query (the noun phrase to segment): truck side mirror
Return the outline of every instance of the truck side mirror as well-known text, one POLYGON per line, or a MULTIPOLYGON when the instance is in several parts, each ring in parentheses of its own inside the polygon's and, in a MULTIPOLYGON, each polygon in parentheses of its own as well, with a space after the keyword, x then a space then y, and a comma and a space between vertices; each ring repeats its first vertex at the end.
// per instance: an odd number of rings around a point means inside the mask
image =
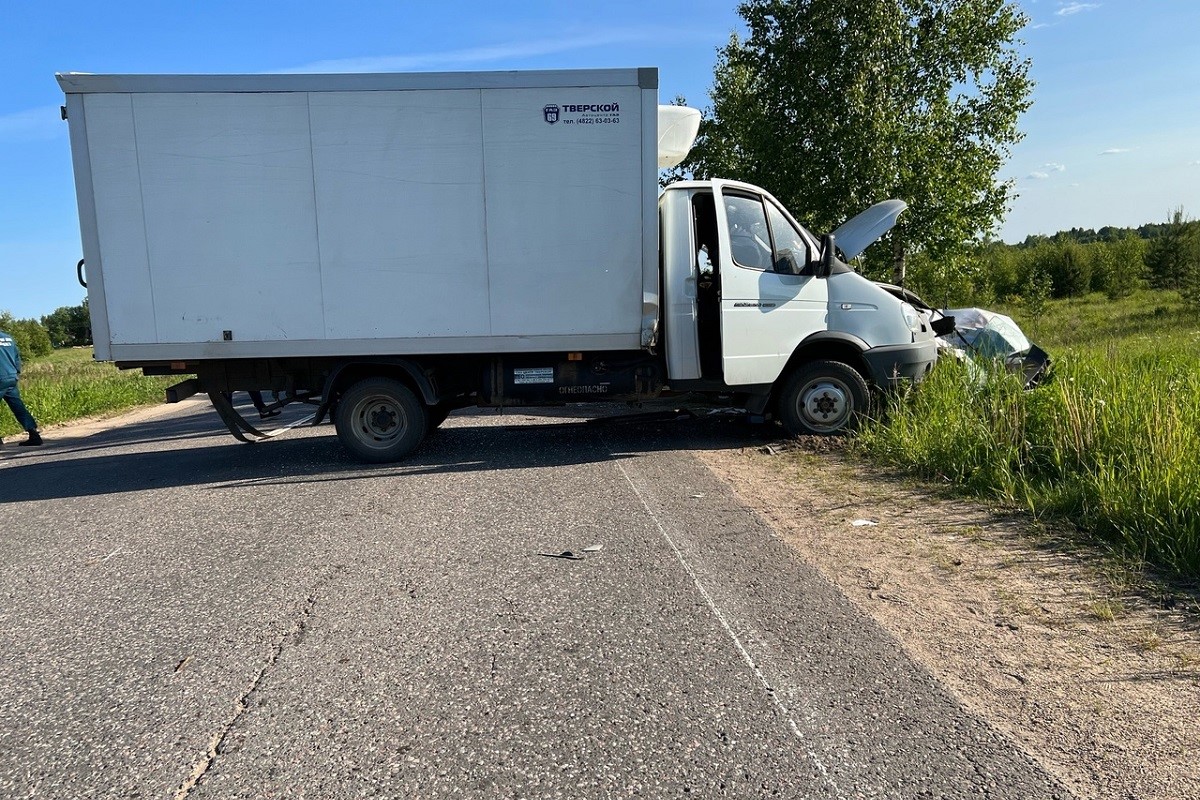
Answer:
POLYGON ((797 258, 794 252, 790 249, 785 249, 779 252, 779 256, 774 265, 774 271, 781 274, 796 275, 802 274, 803 266, 797 258))
POLYGON ((817 277, 826 278, 832 274, 833 265, 835 258, 835 238, 833 234, 826 234, 822 237, 821 244, 822 250, 816 273, 817 277))

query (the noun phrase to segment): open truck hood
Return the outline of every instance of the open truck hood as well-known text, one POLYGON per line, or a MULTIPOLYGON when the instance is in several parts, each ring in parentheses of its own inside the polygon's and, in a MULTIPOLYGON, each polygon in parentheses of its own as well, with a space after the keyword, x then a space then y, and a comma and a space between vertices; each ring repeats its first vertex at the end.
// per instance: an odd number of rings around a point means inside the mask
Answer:
POLYGON ((903 200, 891 199, 875 204, 843 224, 833 232, 836 246, 843 254, 847 261, 856 257, 890 230, 896 223, 898 217, 908 206, 903 200))

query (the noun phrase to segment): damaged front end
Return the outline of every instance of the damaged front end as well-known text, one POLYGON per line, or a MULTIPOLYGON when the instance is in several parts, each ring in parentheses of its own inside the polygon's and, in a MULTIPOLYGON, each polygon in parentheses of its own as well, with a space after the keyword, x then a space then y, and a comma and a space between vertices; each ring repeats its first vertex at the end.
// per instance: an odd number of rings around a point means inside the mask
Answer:
POLYGON ((1050 356, 1041 348, 1031 342, 1012 318, 994 311, 978 308, 935 309, 914 293, 902 287, 879 282, 880 287, 917 309, 937 335, 939 357, 946 356, 969 362, 1001 362, 1009 372, 1022 375, 1025 389, 1032 389, 1049 379, 1052 363, 1050 356))

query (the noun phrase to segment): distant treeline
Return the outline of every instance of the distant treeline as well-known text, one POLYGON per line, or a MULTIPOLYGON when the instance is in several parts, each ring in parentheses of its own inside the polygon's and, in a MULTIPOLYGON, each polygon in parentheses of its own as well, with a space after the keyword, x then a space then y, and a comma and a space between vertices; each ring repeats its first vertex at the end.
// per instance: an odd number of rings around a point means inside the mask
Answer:
POLYGON ((10 334, 15 340, 23 359, 31 359, 46 355, 56 348, 92 345, 90 314, 86 298, 80 306, 62 307, 40 319, 18 319, 6 311, 0 311, 0 329, 10 334))
POLYGON ((1187 220, 1181 208, 1166 222, 1132 228, 1104 227, 1098 230, 1076 228, 1049 236, 1030 236, 1022 243, 1010 245, 1000 242, 989 242, 958 258, 938 261, 927 257, 914 259, 909 286, 935 305, 986 305, 997 301, 1029 304, 1032 313, 1037 314, 1047 298, 1079 297, 1097 291, 1117 300, 1142 287, 1175 290, 1189 303, 1200 305, 1200 221, 1187 220))
POLYGON ((1159 238, 1167 233, 1173 227, 1171 222, 1163 223, 1147 223, 1135 228, 1125 227, 1105 226, 1097 230, 1081 228, 1073 228, 1055 233, 1051 236, 1041 235, 1030 235, 1022 242, 1013 246, 1020 248, 1029 248, 1048 241, 1058 242, 1073 241, 1079 244, 1090 244, 1096 242, 1113 242, 1131 236, 1147 240, 1159 238))

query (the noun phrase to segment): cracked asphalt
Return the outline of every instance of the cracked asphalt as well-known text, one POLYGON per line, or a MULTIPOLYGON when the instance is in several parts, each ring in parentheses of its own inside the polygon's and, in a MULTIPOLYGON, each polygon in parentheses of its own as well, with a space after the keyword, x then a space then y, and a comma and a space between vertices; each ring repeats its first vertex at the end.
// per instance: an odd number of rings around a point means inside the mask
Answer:
POLYGON ((140 420, 52 432, 45 449, 0 450, 0 798, 578 798, 657 797, 916 798, 1041 798, 1070 796, 1010 742, 964 710, 882 632, 795 554, 689 452, 754 444, 754 430, 723 420, 596 425, 578 419, 579 411, 455 414, 404 464, 364 467, 342 453, 329 426, 299 429, 264 444, 236 444, 207 406, 195 399, 140 420), (579 561, 545 556, 597 546, 579 561))

